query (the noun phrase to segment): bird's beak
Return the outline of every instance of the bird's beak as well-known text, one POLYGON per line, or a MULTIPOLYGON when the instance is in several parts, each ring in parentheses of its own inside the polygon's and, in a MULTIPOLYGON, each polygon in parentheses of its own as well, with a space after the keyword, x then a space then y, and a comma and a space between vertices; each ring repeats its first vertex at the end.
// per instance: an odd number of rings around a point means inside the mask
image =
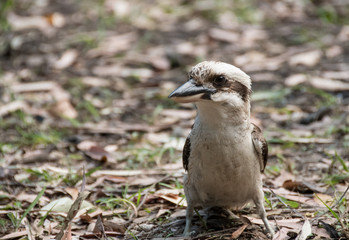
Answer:
POLYGON ((211 88, 208 88, 204 86, 200 85, 196 85, 194 80, 190 79, 189 81, 180 86, 172 92, 169 96, 169 98, 171 98, 175 101, 181 103, 186 103, 195 102, 199 101, 203 99, 211 99, 210 95, 216 92, 216 90, 211 88))

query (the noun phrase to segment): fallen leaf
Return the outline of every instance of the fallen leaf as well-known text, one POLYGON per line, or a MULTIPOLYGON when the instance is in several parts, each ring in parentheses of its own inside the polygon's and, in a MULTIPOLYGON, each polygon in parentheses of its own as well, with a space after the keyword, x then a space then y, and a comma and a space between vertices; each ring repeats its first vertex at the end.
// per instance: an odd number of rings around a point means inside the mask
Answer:
POLYGON ((156 191, 154 195, 164 199, 177 205, 187 207, 187 203, 184 197, 179 196, 179 194, 183 194, 183 192, 177 189, 162 189, 157 191, 156 191))
POLYGON ((235 57, 234 62, 237 66, 244 66, 251 63, 257 63, 265 61, 266 57, 264 53, 256 51, 250 51, 242 55, 235 57))
POLYGON ((146 186, 151 185, 158 182, 161 178, 157 177, 159 178, 153 177, 135 177, 137 178, 130 179, 128 182, 129 185, 132 186, 130 185, 142 186, 146 186))
POLYGON ((15 111, 20 110, 24 110, 28 108, 29 107, 25 102, 18 100, 17 101, 13 101, 6 104, 4 104, 1 106, 0 107, 0 117, 6 116, 8 114, 15 111))
MULTIPOLYGON (((341 46, 335 45, 333 46, 329 47, 331 48, 326 49, 326 57, 328 58, 332 58, 340 56, 342 53, 343 55, 343 48, 341 46)), ((330 78, 332 78, 331 76, 330 78)))
POLYGON ((315 197, 314 195, 314 201, 318 203, 319 205, 323 205, 323 203, 318 199, 320 198, 322 201, 329 205, 332 203, 334 202, 334 198, 332 196, 322 193, 317 193, 316 195, 319 197, 319 198, 315 197), (330 204, 328 204, 329 202, 330 204))
POLYGON ((314 66, 318 64, 322 56, 322 52, 319 50, 312 50, 314 51, 302 52, 304 53, 299 53, 290 57, 289 62, 290 65, 293 66, 298 65, 302 65, 310 67, 314 66))
POLYGON ((348 81, 349 80, 348 75, 349 77, 349 71, 324 71, 326 72, 322 72, 321 76, 324 78, 329 79, 337 79, 344 80, 348 81))
MULTIPOLYGON (((30 203, 34 201, 37 196, 37 194, 27 194, 27 193, 23 191, 24 192, 19 193, 15 198, 20 201, 25 201, 30 203)), ((41 196, 40 200, 39 198, 39 204, 42 205, 47 204, 50 200, 50 199, 44 196, 41 196)))
POLYGON ((95 160, 101 161, 105 162, 109 160, 108 159, 112 158, 111 154, 103 149, 102 147, 98 146, 93 146, 88 150, 83 152, 86 154, 86 155, 95 160))
POLYGON ((114 221, 115 217, 113 219, 104 221, 104 225, 106 232, 109 231, 118 232, 124 234, 127 230, 125 226, 124 226, 126 223, 126 221, 122 219, 123 221, 123 223, 117 222, 114 221))
POLYGON ((208 33, 209 37, 215 40, 232 43, 239 41, 240 36, 239 34, 234 32, 221 29, 215 28, 211 28, 213 29, 209 29, 208 33))
POLYGON ((290 230, 284 227, 283 227, 274 235, 273 240, 284 240, 289 239, 288 235, 287 234, 289 231, 290 230))
POLYGON ((311 77, 309 80, 310 85, 311 85, 316 88, 329 91, 348 91, 349 89, 349 82, 347 82, 336 80, 325 78, 315 77, 311 77))
POLYGON ((74 119, 78 117, 78 113, 69 100, 63 100, 56 102, 56 103, 50 110, 54 115, 67 118, 74 119))
POLYGON ((297 240, 306 240, 307 237, 312 234, 312 231, 310 221, 309 223, 308 219, 305 219, 304 223, 300 232, 296 239, 297 240))
POLYGON ((316 137, 312 138, 298 138, 292 137, 284 136, 281 138, 284 142, 285 141, 296 143, 301 143, 308 144, 313 143, 326 144, 331 143, 335 140, 328 138, 320 138, 316 137))
POLYGON ((302 182, 300 181, 286 180, 285 182, 284 180, 282 187, 286 189, 294 192, 307 193, 312 193, 314 192, 310 189, 304 184, 303 185, 303 180, 302 182))
POLYGON ((12 31, 21 31, 29 29, 37 29, 41 31, 44 34, 48 36, 52 36, 55 31, 53 27, 52 27, 47 19, 43 16, 21 16, 17 15, 12 12, 7 15, 7 20, 11 26, 12 31))
POLYGON ((285 80, 285 84, 288 86, 296 86, 303 83, 307 81, 308 78, 307 75, 303 74, 295 74, 288 76, 285 80))
POLYGON ((77 51, 73 49, 68 49, 70 50, 66 50, 62 55, 61 58, 57 60, 57 61, 53 63, 53 68, 61 70, 70 67, 76 60, 78 56, 78 52, 77 51))
POLYGON ((106 239, 105 231, 103 221, 103 217, 102 219, 100 214, 99 216, 98 214, 97 219, 95 226, 93 230, 93 233, 101 233, 101 235, 104 236, 102 237, 106 239))
MULTIPOLYGON (((68 213, 70 209, 74 202, 75 201, 68 197, 64 197, 52 201, 48 204, 41 208, 41 214, 44 215, 45 215, 47 211, 51 211, 58 212, 68 213)), ((82 201, 82 203, 80 209, 81 210, 87 210, 93 208, 93 205, 87 201, 82 201)))
POLYGON ((25 229, 24 231, 20 231, 8 234, 0 237, 0 240, 4 240, 18 238, 24 236, 28 235, 27 234, 27 232, 25 229))
POLYGON ((10 87, 11 90, 16 93, 29 92, 49 91, 50 91, 59 87, 59 86, 56 82, 50 81, 38 81, 40 82, 21 83, 15 84, 10 87))
POLYGON ((343 26, 342 27, 342 28, 337 37, 338 40, 342 42, 345 42, 349 40, 349 25, 345 25, 343 26))
POLYGON ((97 87, 107 87, 111 85, 111 81, 107 80, 108 79, 94 77, 90 76, 86 76, 88 77, 84 77, 81 79, 82 83, 86 85, 86 86, 97 87))
POLYGON ((274 186, 278 187, 282 187, 283 183, 286 181, 291 180, 291 181, 295 179, 295 176, 288 171, 284 170, 283 169, 280 173, 280 175, 276 178, 272 180, 272 181, 274 185, 274 186))
POLYGON ((64 189, 72 198, 72 200, 76 201, 75 200, 77 199, 79 192, 80 191, 76 188, 68 187, 64 189))
POLYGON ((51 25, 57 28, 60 28, 64 26, 65 24, 65 18, 61 13, 55 12, 51 14, 45 16, 47 20, 50 24, 51 25))
POLYGON ((196 111, 194 110, 189 110, 171 109, 163 109, 160 113, 161 116, 170 117, 175 117, 179 119, 191 119, 195 117, 196 115, 196 111))
POLYGON ((101 56, 112 56, 122 51, 124 51, 130 48, 132 43, 137 39, 137 34, 134 32, 130 32, 121 35, 111 36, 102 41, 97 48, 89 50, 87 53, 87 57, 93 58, 101 56))
POLYGON ((157 168, 157 169, 150 170, 152 169, 146 170, 99 170, 94 172, 91 176, 94 177, 107 176, 105 177, 112 176, 126 177, 128 176, 147 175, 155 175, 173 173, 178 172, 178 169, 171 169, 157 168))
POLYGON ((248 225, 247 224, 243 224, 243 225, 233 232, 231 236, 233 240, 234 239, 237 239, 241 235, 248 225))

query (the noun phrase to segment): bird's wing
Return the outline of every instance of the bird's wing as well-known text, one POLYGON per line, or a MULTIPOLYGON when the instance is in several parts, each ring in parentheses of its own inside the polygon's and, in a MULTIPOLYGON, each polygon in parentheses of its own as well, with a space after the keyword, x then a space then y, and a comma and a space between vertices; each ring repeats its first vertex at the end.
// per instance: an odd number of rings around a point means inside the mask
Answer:
POLYGON ((191 143, 190 142, 190 135, 189 135, 186 140, 185 143, 183 150, 182 158, 183 164, 184 169, 187 171, 188 171, 188 167, 190 154, 191 143))
POLYGON ((267 163, 268 157, 268 147, 266 139, 263 136, 261 131, 259 127, 252 123, 253 125, 252 135, 252 139, 253 145, 259 161, 260 167, 260 171, 263 172, 267 163))

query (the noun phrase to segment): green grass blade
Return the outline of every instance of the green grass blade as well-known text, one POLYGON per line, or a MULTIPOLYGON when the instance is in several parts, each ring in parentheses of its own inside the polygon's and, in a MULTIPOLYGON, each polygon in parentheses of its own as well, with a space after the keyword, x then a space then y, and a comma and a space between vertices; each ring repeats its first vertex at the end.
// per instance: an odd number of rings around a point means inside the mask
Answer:
POLYGON ((349 170, 344 161, 342 157, 337 154, 337 152, 335 152, 335 156, 336 158, 341 164, 343 168, 346 172, 349 172, 349 170))
POLYGON ((341 222, 339 216, 338 217, 337 213, 334 212, 331 208, 332 207, 330 207, 319 197, 315 194, 315 195, 326 207, 331 213, 338 221, 339 222, 341 222))
POLYGON ((39 193, 32 203, 29 206, 25 211, 23 215, 19 221, 18 226, 20 225, 22 221, 26 216, 34 207, 39 201, 39 200, 43 195, 46 189, 46 187, 44 187, 39 193))

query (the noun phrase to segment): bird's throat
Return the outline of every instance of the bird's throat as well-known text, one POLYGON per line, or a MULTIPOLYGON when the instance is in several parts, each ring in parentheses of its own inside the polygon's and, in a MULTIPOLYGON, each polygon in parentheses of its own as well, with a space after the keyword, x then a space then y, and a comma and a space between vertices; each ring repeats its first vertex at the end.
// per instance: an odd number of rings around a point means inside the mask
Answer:
POLYGON ((201 124, 208 128, 217 129, 221 128, 225 128, 228 126, 238 126, 245 125, 247 128, 250 124, 250 111, 249 107, 246 109, 238 109, 229 107, 221 106, 217 106, 215 103, 209 104, 207 102, 203 103, 198 102, 200 103, 196 103, 198 113, 197 117, 201 124))

